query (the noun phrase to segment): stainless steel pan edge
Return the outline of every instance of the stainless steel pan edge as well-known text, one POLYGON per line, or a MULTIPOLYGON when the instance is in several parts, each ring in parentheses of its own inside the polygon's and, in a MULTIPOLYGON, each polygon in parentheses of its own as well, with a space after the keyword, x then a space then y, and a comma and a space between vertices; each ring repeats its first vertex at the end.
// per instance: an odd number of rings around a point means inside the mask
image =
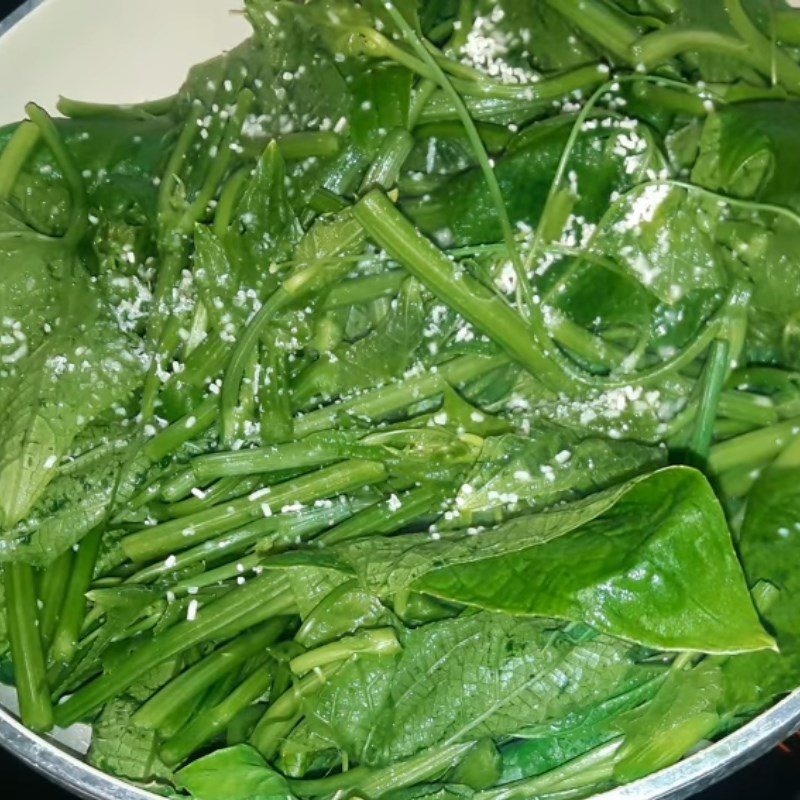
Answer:
MULTIPOLYGON (((798 690, 729 736, 670 767, 633 783, 596 796, 593 800, 681 800, 709 786, 767 752, 800 728, 800 690, 798 690)), ((51 780, 90 800, 155 800, 155 795, 134 787, 94 769, 59 745, 54 739, 40 737, 28 730, 7 711, 0 709, 0 745, 51 780)))

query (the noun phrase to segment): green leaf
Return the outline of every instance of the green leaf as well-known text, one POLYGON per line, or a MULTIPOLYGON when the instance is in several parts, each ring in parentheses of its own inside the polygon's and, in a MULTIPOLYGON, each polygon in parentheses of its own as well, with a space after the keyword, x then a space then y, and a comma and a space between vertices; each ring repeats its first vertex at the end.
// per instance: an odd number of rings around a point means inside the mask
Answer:
POLYGON ((515 619, 502 615, 476 614, 426 625, 407 634, 402 653, 394 658, 363 658, 342 667, 324 688, 306 703, 307 720, 312 729, 360 763, 385 764, 406 757, 441 742, 469 741, 486 737, 501 738, 558 723, 567 717, 577 723, 597 704, 653 678, 654 668, 635 665, 631 646, 599 635, 577 643, 561 626, 549 620, 515 619))
MULTIPOLYGON (((760 625, 734 552, 723 512, 704 476, 687 468, 671 468, 637 479, 595 501, 594 513, 576 516, 549 540, 541 539, 516 553, 476 559, 471 562, 434 567, 412 581, 411 588, 449 600, 514 614, 534 614, 584 622, 603 632, 658 649, 732 653, 769 648, 775 644, 760 625), (706 567, 711 562, 716 566, 712 576, 706 567)), ((535 516, 531 533, 538 534, 535 516)))
POLYGON ((796 141, 793 134, 800 122, 800 102, 767 102, 763 101, 738 104, 724 108, 709 117, 704 127, 700 143, 700 153, 692 174, 693 181, 712 190, 738 197, 800 208, 800 182, 792 167, 796 141))
MULTIPOLYGON (((576 197, 564 243, 580 241, 603 216, 613 191, 622 192, 634 185, 649 168, 660 168, 663 159, 645 126, 624 127, 615 118, 603 125, 604 120, 595 119, 586 124, 592 127, 579 135, 569 165, 576 197)), ((562 116, 532 126, 517 136, 496 163, 495 170, 512 223, 536 228, 574 121, 572 116, 562 116)), ((495 209, 482 174, 476 166, 453 177, 421 199, 409 199, 402 202, 403 209, 425 233, 438 238, 442 245, 462 246, 500 241, 502 236, 495 209)))
POLYGON ((736 659, 728 668, 731 673, 739 672, 745 687, 749 681, 757 689, 751 705, 758 707, 777 695, 795 688, 800 662, 800 577, 794 567, 800 545, 800 471, 794 467, 777 464, 761 477, 750 493, 740 535, 739 548, 749 582, 767 581, 778 590, 777 596, 763 613, 766 622, 774 633, 779 647, 779 654, 764 653, 751 656, 752 663, 739 663, 736 659))
POLYGON ((93 293, 82 287, 79 275, 77 289, 80 306, 80 319, 65 320, 39 349, 15 364, 13 379, 5 383, 7 401, 0 413, 0 424, 5 433, 0 449, 0 520, 7 530, 25 517, 55 475, 58 462, 68 451, 75 436, 91 420, 131 393, 143 377, 144 365, 132 342, 119 328, 108 310, 98 305, 93 293))
POLYGON ((243 192, 235 212, 231 228, 225 238, 225 243, 242 286, 257 289, 263 285, 269 274, 268 269, 271 263, 288 259, 301 235, 302 230, 289 202, 284 162, 277 144, 273 139, 266 148, 243 192))
MULTIPOLYGON (((154 471, 152 463, 141 455, 131 457, 130 429, 126 427, 101 425, 94 430, 94 434, 100 433, 99 454, 95 459, 90 451, 78 457, 74 468, 56 474, 26 518, 1 536, 4 546, 0 552, 0 560, 19 559, 41 566, 49 563, 78 542, 94 528, 108 518, 113 508, 130 499, 147 481, 154 471), (112 445, 109 451, 103 452, 105 443, 112 445)), ((81 432, 83 443, 88 441, 81 432)))
POLYGON ((230 748, 218 750, 192 763, 178 772, 176 776, 176 785, 189 793, 194 800, 292 800, 293 796, 285 778, 271 769, 257 751, 248 745, 239 745, 230 748))
POLYGON ((687 190, 674 188, 666 184, 652 184, 628 194, 612 206, 592 244, 592 251, 611 259, 661 301, 673 307, 683 298, 699 290, 719 289, 727 284, 724 261, 715 241, 716 222, 720 213, 719 204, 695 200, 687 190))
POLYGON ((477 67, 495 74, 515 76, 519 82, 531 80, 539 71, 556 72, 573 68, 596 61, 599 54, 598 50, 588 42, 554 10, 546 3, 521 3, 510 0, 495 2, 481 0, 477 4, 475 21, 467 36, 467 45, 461 48, 462 57, 477 67), (497 53, 486 53, 479 44, 487 37, 498 42, 497 53))
POLYGON ((88 756, 89 764, 111 774, 138 783, 149 783, 155 781, 168 782, 172 776, 171 770, 158 758, 159 741, 156 731, 138 726, 130 719, 141 702, 131 697, 119 697, 109 702, 93 726, 91 747, 88 756))

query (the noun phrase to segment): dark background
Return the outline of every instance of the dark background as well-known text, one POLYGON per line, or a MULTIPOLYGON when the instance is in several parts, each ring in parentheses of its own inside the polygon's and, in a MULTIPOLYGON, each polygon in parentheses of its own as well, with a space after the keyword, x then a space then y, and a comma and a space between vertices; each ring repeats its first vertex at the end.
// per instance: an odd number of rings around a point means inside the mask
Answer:
MULTIPOLYGON (((800 800, 800 740, 794 739, 700 796, 697 800, 734 800, 738 798, 748 798, 763 797, 772 800, 800 800)), ((72 796, 53 786, 0 749, 0 795, 7 797, 33 796, 39 800, 73 800, 72 796)), ((22 0, 0 0, 0 20, 22 4, 22 0)), ((0 76, 0 92, 4 81, 8 76, 0 76)), ((95 0, 100 4, 106 0, 95 0)))

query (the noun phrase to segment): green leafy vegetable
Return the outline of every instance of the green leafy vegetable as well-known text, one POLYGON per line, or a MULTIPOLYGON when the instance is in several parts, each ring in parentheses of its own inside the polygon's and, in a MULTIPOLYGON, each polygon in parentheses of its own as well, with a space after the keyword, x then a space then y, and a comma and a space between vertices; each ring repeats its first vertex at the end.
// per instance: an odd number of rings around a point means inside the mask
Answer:
POLYGON ((396 800, 519 800, 589 796, 657 771, 740 726, 797 686, 800 667, 797 561, 800 412, 800 186, 795 168, 800 107, 800 18, 780 0, 425 0, 245 0, 252 37, 195 68, 172 96, 130 106, 61 98, 57 120, 30 103, 24 120, 0 131, 0 679, 15 685, 22 722, 37 733, 85 722, 93 729, 88 762, 149 791, 197 800, 308 800, 345 797, 396 800))

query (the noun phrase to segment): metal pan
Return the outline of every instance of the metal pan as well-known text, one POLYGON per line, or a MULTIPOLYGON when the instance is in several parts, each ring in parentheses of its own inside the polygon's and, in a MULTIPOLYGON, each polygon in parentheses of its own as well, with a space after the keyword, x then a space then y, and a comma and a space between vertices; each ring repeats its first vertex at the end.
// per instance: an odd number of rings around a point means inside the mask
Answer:
MULTIPOLYGON (((739 769, 777 745, 800 728, 800 689, 726 738, 699 751, 675 765, 628 785, 597 796, 593 800, 680 800, 702 790, 739 769)), ((89 743, 90 731, 87 726, 77 725, 67 730, 57 730, 51 735, 42 738, 24 728, 15 715, 16 705, 13 691, 0 687, 0 745, 55 783, 88 800, 157 800, 157 796, 103 773, 86 764, 84 759, 89 743)), ((45 0, 29 0, 21 8, 0 24, 0 37, 18 23, 45 0)), ((61 5, 68 0, 46 0, 55 5, 61 5)), ((46 7, 37 13, 47 13, 46 7)))

